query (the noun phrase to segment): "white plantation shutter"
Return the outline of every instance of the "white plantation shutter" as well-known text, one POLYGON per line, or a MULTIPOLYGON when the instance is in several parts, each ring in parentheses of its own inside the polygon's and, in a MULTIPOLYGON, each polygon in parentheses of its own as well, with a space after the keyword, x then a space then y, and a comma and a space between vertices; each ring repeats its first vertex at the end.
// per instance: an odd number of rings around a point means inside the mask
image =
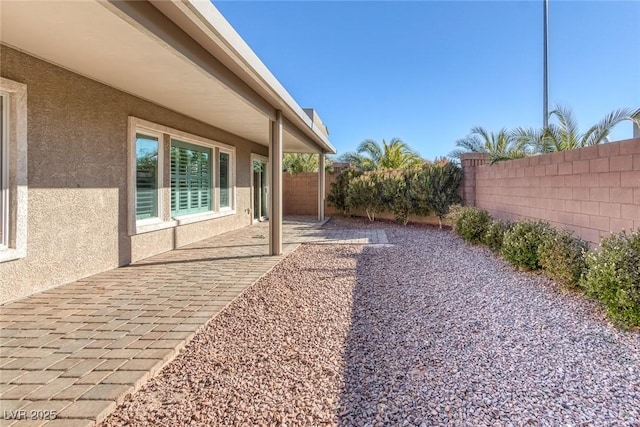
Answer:
POLYGON ((195 213, 210 211, 212 206, 211 199, 212 176, 211 165, 211 149, 175 140, 171 141, 171 216, 177 216, 195 213))
POLYGON ((149 218, 157 216, 157 203, 156 174, 156 170, 148 168, 145 170, 137 170, 136 181, 137 186, 136 199, 136 219, 142 219, 149 218))

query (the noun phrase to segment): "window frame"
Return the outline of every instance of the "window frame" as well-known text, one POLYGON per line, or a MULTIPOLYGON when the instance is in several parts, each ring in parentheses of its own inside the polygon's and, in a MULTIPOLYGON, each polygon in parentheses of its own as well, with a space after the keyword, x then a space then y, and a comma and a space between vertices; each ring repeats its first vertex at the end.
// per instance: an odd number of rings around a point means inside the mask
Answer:
POLYGON ((236 214, 236 179, 235 175, 236 155, 236 147, 132 116, 129 116, 128 128, 129 133, 128 140, 129 151, 128 162, 128 212, 129 236, 188 224, 236 214), (211 210, 203 212, 175 216, 171 215, 171 143, 173 139, 189 144, 206 148, 211 150, 211 210), (162 173, 158 175, 158 195, 159 205, 158 218, 136 220, 135 192, 136 186, 136 133, 152 133, 159 136, 160 146, 158 157, 162 156, 162 173), (217 176, 218 168, 216 164, 219 150, 230 154, 230 200, 231 208, 220 209, 218 204, 219 182, 217 176))
POLYGON ((0 92, 2 96, 2 134, 0 140, 1 160, 0 193, 2 200, 0 207, 0 225, 2 229, 2 242, 0 242, 0 262, 10 261, 26 257, 27 252, 28 196, 27 149, 27 85, 0 77, 0 92))
POLYGON ((9 125, 8 120, 8 102, 9 94, 0 89, 0 250, 5 250, 9 248, 9 190, 8 185, 9 177, 8 170, 9 166, 8 159, 8 129, 9 125))
MULTIPOLYGON (((220 195, 218 197, 216 204, 220 212, 231 211, 235 211, 235 199, 236 201, 235 193, 236 189, 235 176, 235 150, 220 147, 217 153, 216 163, 218 164, 218 170, 216 176, 216 186, 218 190, 222 189, 220 185, 220 169, 219 164, 220 158, 220 154, 226 154, 229 156, 228 171, 229 206, 224 207, 220 206, 220 195)), ((219 190, 217 194, 220 194, 219 190)))
POLYGON ((143 127, 137 127, 134 137, 135 138, 134 143, 135 169, 134 173, 137 173, 137 135, 141 134, 145 136, 155 138, 158 143, 156 187, 156 216, 148 218, 140 219, 137 218, 137 205, 136 201, 137 193, 137 174, 134 183, 134 206, 136 221, 136 225, 142 227, 149 225, 157 224, 162 222, 162 210, 163 202, 162 179, 164 171, 164 153, 163 134, 143 127))
MULTIPOLYGON (((251 183, 250 188, 251 192, 250 199, 251 219, 252 223, 256 223, 260 221, 260 219, 254 219, 255 210, 259 208, 255 204, 254 197, 256 189, 256 183, 254 179, 253 167, 255 161, 259 161, 265 164, 266 169, 267 187, 267 194, 270 190, 270 184, 269 180, 271 177, 270 170, 270 161, 268 157, 260 155, 255 153, 251 153, 250 160, 250 164, 251 176, 250 181, 251 183)), ((270 206, 267 199, 267 216, 265 217, 260 216, 259 218, 263 218, 268 219, 270 206)))

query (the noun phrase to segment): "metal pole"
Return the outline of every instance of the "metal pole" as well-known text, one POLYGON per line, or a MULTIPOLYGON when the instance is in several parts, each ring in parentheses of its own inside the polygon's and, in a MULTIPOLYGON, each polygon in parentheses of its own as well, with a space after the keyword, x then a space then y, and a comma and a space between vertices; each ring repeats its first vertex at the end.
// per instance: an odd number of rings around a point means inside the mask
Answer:
POLYGON ((548 97, 549 93, 548 82, 548 16, 548 0, 543 0, 543 58, 543 69, 544 67, 543 74, 543 127, 546 128, 548 127, 548 120, 549 116, 548 105, 548 97))

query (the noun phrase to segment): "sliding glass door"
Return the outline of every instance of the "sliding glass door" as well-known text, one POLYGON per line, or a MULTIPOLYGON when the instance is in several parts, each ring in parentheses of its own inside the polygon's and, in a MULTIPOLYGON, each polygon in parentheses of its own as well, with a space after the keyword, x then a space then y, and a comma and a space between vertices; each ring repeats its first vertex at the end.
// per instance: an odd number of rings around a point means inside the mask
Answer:
POLYGON ((253 174, 252 178, 253 200, 253 217, 254 221, 261 221, 268 218, 268 193, 267 170, 267 164, 265 160, 259 159, 253 159, 252 164, 253 174))

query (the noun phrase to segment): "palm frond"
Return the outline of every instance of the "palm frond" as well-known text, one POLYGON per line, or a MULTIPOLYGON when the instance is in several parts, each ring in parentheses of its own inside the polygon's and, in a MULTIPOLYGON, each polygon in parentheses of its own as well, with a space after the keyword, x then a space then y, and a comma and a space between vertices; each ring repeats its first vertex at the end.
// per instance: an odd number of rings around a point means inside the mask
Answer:
POLYGON ((476 135, 470 135, 462 139, 457 140, 454 144, 462 149, 466 150, 466 152, 487 152, 487 149, 485 145, 476 135))
POLYGON ((491 138, 491 142, 494 151, 499 152, 508 152, 511 148, 512 142, 512 138, 509 132, 503 127, 498 133, 491 132, 490 136, 491 138))
POLYGON ((559 126, 555 124, 550 124, 547 128, 543 130, 544 146, 545 150, 540 152, 543 153, 562 151, 569 150, 572 146, 570 142, 565 138, 565 134, 559 126))
POLYGON ((352 164, 355 167, 360 170, 369 170, 369 166, 370 160, 364 156, 358 153, 354 152, 344 152, 339 158, 340 161, 352 164))
POLYGON ((531 127, 526 128, 524 127, 517 127, 511 131, 511 136, 514 146, 521 150, 529 153, 540 152, 545 149, 546 141, 544 129, 538 129, 531 127))
POLYGON ((634 111, 631 114, 629 119, 639 127, 640 127, 640 108, 639 108, 634 111))
POLYGON ((383 155, 383 150, 381 146, 374 140, 370 139, 366 139, 360 143, 356 151, 361 154, 366 154, 374 163, 378 164, 383 155))
POLYGON ((481 137, 482 141, 485 145, 486 146, 490 144, 491 138, 488 131, 484 128, 480 126, 476 126, 471 129, 471 135, 476 135, 481 137))
POLYGON ((636 110, 625 108, 621 109, 615 110, 608 114, 600 121, 586 132, 582 139, 582 146, 589 146, 607 142, 608 142, 608 137, 613 127, 625 120, 629 120, 635 123, 640 120, 640 109, 636 110))
POLYGON ((454 149, 446 156, 451 159, 459 162, 462 154, 465 154, 469 152, 469 151, 464 150, 460 149, 454 149))
POLYGON ((550 117, 555 116, 559 123, 559 133, 562 141, 560 145, 564 145, 569 147, 581 145, 579 130, 578 124, 573 114, 572 108, 556 105, 553 110, 549 113, 550 117))

